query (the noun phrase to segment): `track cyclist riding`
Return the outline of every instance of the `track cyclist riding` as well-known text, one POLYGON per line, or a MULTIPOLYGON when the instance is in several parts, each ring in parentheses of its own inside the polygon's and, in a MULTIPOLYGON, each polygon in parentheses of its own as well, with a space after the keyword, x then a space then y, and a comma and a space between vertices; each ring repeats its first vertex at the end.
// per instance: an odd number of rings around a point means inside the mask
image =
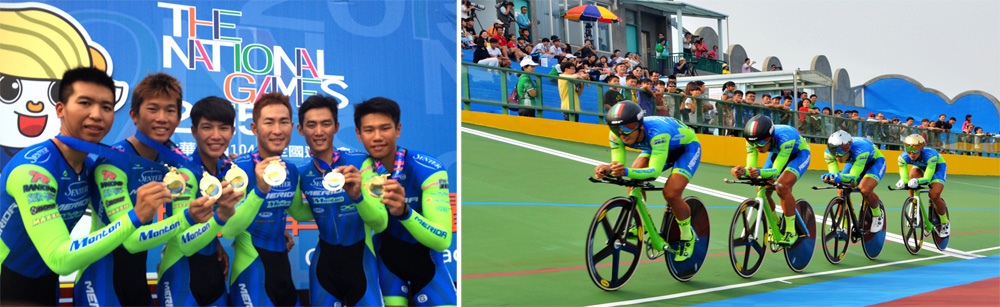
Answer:
POLYGON ((872 142, 864 138, 854 137, 842 130, 838 130, 829 137, 827 143, 828 149, 824 152, 824 157, 827 164, 829 173, 824 174, 820 177, 824 182, 845 183, 855 182, 872 213, 871 233, 880 232, 884 226, 884 217, 880 208, 882 204, 874 189, 885 173, 885 158, 872 142), (839 163, 845 163, 843 169, 839 168, 839 163))
POLYGON ((674 255, 674 261, 680 262, 689 259, 694 249, 693 240, 696 236, 691 225, 691 209, 682 198, 682 193, 700 164, 701 147, 693 130, 675 118, 654 116, 646 117, 641 107, 630 101, 620 101, 608 111, 606 119, 611 131, 609 138, 613 162, 609 165, 598 165, 595 169, 595 177, 599 179, 605 177, 608 172, 615 177, 623 176, 639 180, 655 179, 666 169, 673 168, 671 173, 663 190, 663 195, 673 213, 680 228, 680 238, 684 243, 683 249, 674 255), (624 167, 626 146, 643 151, 636 159, 630 167, 624 167))
MULTIPOLYGON (((928 195, 940 219, 940 225, 936 230, 940 237, 947 238, 950 234, 950 224, 947 214, 947 206, 941 195, 947 175, 947 165, 943 156, 933 149, 925 148, 926 143, 923 137, 917 134, 911 134, 904 139, 904 152, 897 158, 899 169, 900 178, 896 185, 896 189, 901 189, 905 186, 914 189, 921 185, 927 184, 930 189, 928 195), (907 173, 906 165, 914 165, 907 173)), ((910 197, 914 196, 915 191, 910 189, 910 197)))
MULTIPOLYGON (((808 168, 810 161, 810 151, 807 142, 803 139, 795 128, 787 125, 774 125, 769 117, 762 115, 756 115, 745 124, 744 137, 747 142, 746 148, 747 154, 746 167, 736 166, 730 171, 735 178, 744 178, 748 176, 752 178, 765 178, 776 179, 776 187, 785 218, 785 225, 795 225, 796 219, 795 207, 797 202, 792 194, 792 189, 797 180, 808 168), (767 161, 762 169, 757 169, 758 155, 763 153, 768 153, 767 161)), ((798 238, 795 227, 786 227, 784 238, 776 238, 777 243, 785 245, 793 245, 798 238)), ((769 203, 773 206, 772 192, 769 188, 765 193, 769 203)))

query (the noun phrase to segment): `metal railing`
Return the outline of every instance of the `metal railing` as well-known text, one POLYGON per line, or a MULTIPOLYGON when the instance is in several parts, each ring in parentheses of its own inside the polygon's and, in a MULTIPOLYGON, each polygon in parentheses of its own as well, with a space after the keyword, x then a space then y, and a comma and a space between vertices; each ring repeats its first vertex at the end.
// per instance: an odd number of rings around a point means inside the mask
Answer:
MULTIPOLYGON (((852 135, 868 138, 884 149, 901 150, 903 138, 914 133, 922 135, 930 147, 943 152, 971 155, 995 157, 1000 156, 1000 139, 996 136, 976 135, 900 125, 788 110, 771 107, 699 97, 686 96, 681 94, 664 93, 662 108, 666 109, 669 116, 678 118, 702 134, 741 136, 745 122, 753 116, 760 114, 769 116, 775 124, 783 124, 796 127, 804 138, 811 143, 824 144, 828 136, 838 130, 844 130, 852 135), (684 102, 690 98, 693 106, 686 106, 684 102)), ((581 116, 596 116, 598 123, 604 123, 604 90, 611 88, 638 91, 642 89, 585 80, 575 79, 463 62, 462 67, 462 96, 463 110, 471 110, 471 104, 499 106, 502 114, 508 114, 511 107, 537 110, 539 118, 544 111, 568 113, 571 121, 581 116), (543 97, 541 85, 546 79, 565 80, 594 86, 598 92, 597 101, 581 101, 581 107, 596 104, 596 112, 575 110, 576 94, 570 94, 570 110, 542 106, 543 97), (472 99, 469 87, 469 69, 486 69, 500 75, 501 95, 496 96, 499 100, 472 99), (536 85, 536 104, 531 106, 507 104, 507 96, 512 88, 507 81, 508 74, 528 74, 536 85)))

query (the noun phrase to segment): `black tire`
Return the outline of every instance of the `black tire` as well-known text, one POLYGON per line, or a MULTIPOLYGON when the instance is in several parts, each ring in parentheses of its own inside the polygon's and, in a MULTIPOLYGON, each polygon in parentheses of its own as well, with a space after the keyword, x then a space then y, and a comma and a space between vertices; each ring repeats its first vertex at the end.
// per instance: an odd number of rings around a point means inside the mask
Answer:
POLYGON ((606 291, 614 291, 623 286, 632 276, 639 262, 642 250, 642 223, 635 204, 630 198, 622 197, 617 197, 609 200, 600 207, 592 222, 587 236, 586 253, 586 260, 588 272, 595 285, 606 291), (628 234, 629 230, 633 226, 637 227, 636 232, 639 236, 629 238, 628 234), (628 265, 623 274, 620 269, 624 265, 628 265), (600 262, 608 259, 611 255, 609 262, 604 265, 600 262), (626 259, 622 259, 623 253, 626 259))
POLYGON ((878 233, 871 233, 870 228, 874 217, 871 212, 871 211, 866 202, 865 201, 861 207, 861 212, 859 215, 859 225, 861 228, 861 245, 864 253, 868 259, 873 260, 879 256, 884 246, 886 234, 886 225, 885 221, 886 213, 883 204, 879 203, 879 210, 881 211, 883 219, 883 227, 878 233))
MULTIPOLYGON (((798 240, 792 245, 785 249, 785 258, 789 268, 796 272, 801 272, 807 267, 810 262, 815 249, 816 238, 817 234, 815 216, 811 206, 805 199, 800 199, 796 201, 797 215, 796 222, 796 232, 799 236, 798 240)), ((787 228, 792 225, 786 225, 787 228)))
POLYGON ((922 246, 925 231, 923 223, 924 219, 923 215, 924 213, 917 204, 917 197, 909 197, 903 202, 901 217, 901 232, 906 249, 910 254, 915 255, 918 253, 922 246))
MULTIPOLYGON (((696 242, 691 257, 682 262, 677 262, 673 260, 673 255, 669 254, 665 255, 665 260, 668 270, 673 277, 679 281, 686 282, 695 276, 703 265, 706 258, 710 239, 710 231, 711 227, 708 213, 703 203, 696 197, 691 196, 684 199, 690 208, 691 216, 691 223, 698 238, 696 242)), ((661 225, 661 235, 671 248, 676 250, 680 248, 680 242, 679 229, 672 211, 664 215, 661 225)))
POLYGON ((845 257, 851 242, 851 220, 849 216, 850 211, 842 197, 834 197, 825 209, 821 229, 823 250, 827 260, 832 264, 839 264, 845 257))
MULTIPOLYGON (((929 201, 928 206, 928 215, 929 219, 934 226, 933 230, 931 231, 933 240, 935 245, 938 249, 943 251, 947 248, 950 237, 951 236, 942 238, 937 232, 937 228, 940 224, 940 218, 937 213, 935 208, 933 202, 929 201)), ((950 222, 950 211, 945 213, 950 222)))
POLYGON ((760 203, 753 199, 746 199, 737 209, 731 222, 729 238, 729 255, 734 271, 740 276, 744 278, 752 277, 760 268, 767 251, 767 244, 766 235, 768 231, 768 223, 764 217, 759 215, 763 214, 760 203))

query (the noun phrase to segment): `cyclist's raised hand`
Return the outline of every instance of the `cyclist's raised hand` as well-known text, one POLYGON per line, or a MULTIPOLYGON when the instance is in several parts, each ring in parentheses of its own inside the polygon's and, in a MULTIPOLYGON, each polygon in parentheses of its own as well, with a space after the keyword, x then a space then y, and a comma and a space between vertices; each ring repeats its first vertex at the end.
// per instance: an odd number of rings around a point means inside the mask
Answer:
POLYGON ((600 165, 595 166, 595 178, 600 179, 606 177, 606 174, 611 172, 611 166, 609 165, 604 164, 600 165))
POLYGON ((616 161, 612 162, 610 166, 612 171, 611 175, 615 177, 620 177, 625 175, 626 174, 625 167, 624 165, 616 161))
POLYGON ((740 178, 744 176, 746 173, 746 169, 742 166, 734 166, 731 170, 731 174, 736 178, 740 178))

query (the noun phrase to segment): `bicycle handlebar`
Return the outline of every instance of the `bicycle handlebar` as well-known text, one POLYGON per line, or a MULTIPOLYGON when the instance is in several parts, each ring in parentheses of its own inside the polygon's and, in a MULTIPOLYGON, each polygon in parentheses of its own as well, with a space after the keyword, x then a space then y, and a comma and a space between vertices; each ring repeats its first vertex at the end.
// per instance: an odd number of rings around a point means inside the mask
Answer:
POLYGON ((725 183, 734 184, 745 184, 753 186, 770 186, 772 185, 776 187, 782 187, 781 183, 772 183, 774 184, 768 183, 769 179, 761 178, 756 178, 742 177, 743 181, 737 181, 726 178, 723 179, 725 183))
POLYGON ((647 181, 638 180, 630 179, 626 179, 619 177, 606 177, 599 179, 592 177, 588 177, 589 181, 596 183, 606 183, 618 185, 628 187, 636 187, 648 190, 651 189, 656 189, 656 187, 652 184, 647 181))
POLYGON ((895 188, 895 187, 891 185, 887 185, 887 188, 891 191, 911 190, 917 191, 927 189, 926 185, 922 184, 915 188, 910 188, 909 186, 905 186, 902 188, 895 188))
POLYGON ((829 187, 820 187, 814 186, 810 187, 814 190, 839 189, 837 190, 848 190, 852 192, 858 192, 861 190, 857 187, 856 187, 849 183, 845 183, 841 182, 843 183, 826 183, 830 185, 829 187))

